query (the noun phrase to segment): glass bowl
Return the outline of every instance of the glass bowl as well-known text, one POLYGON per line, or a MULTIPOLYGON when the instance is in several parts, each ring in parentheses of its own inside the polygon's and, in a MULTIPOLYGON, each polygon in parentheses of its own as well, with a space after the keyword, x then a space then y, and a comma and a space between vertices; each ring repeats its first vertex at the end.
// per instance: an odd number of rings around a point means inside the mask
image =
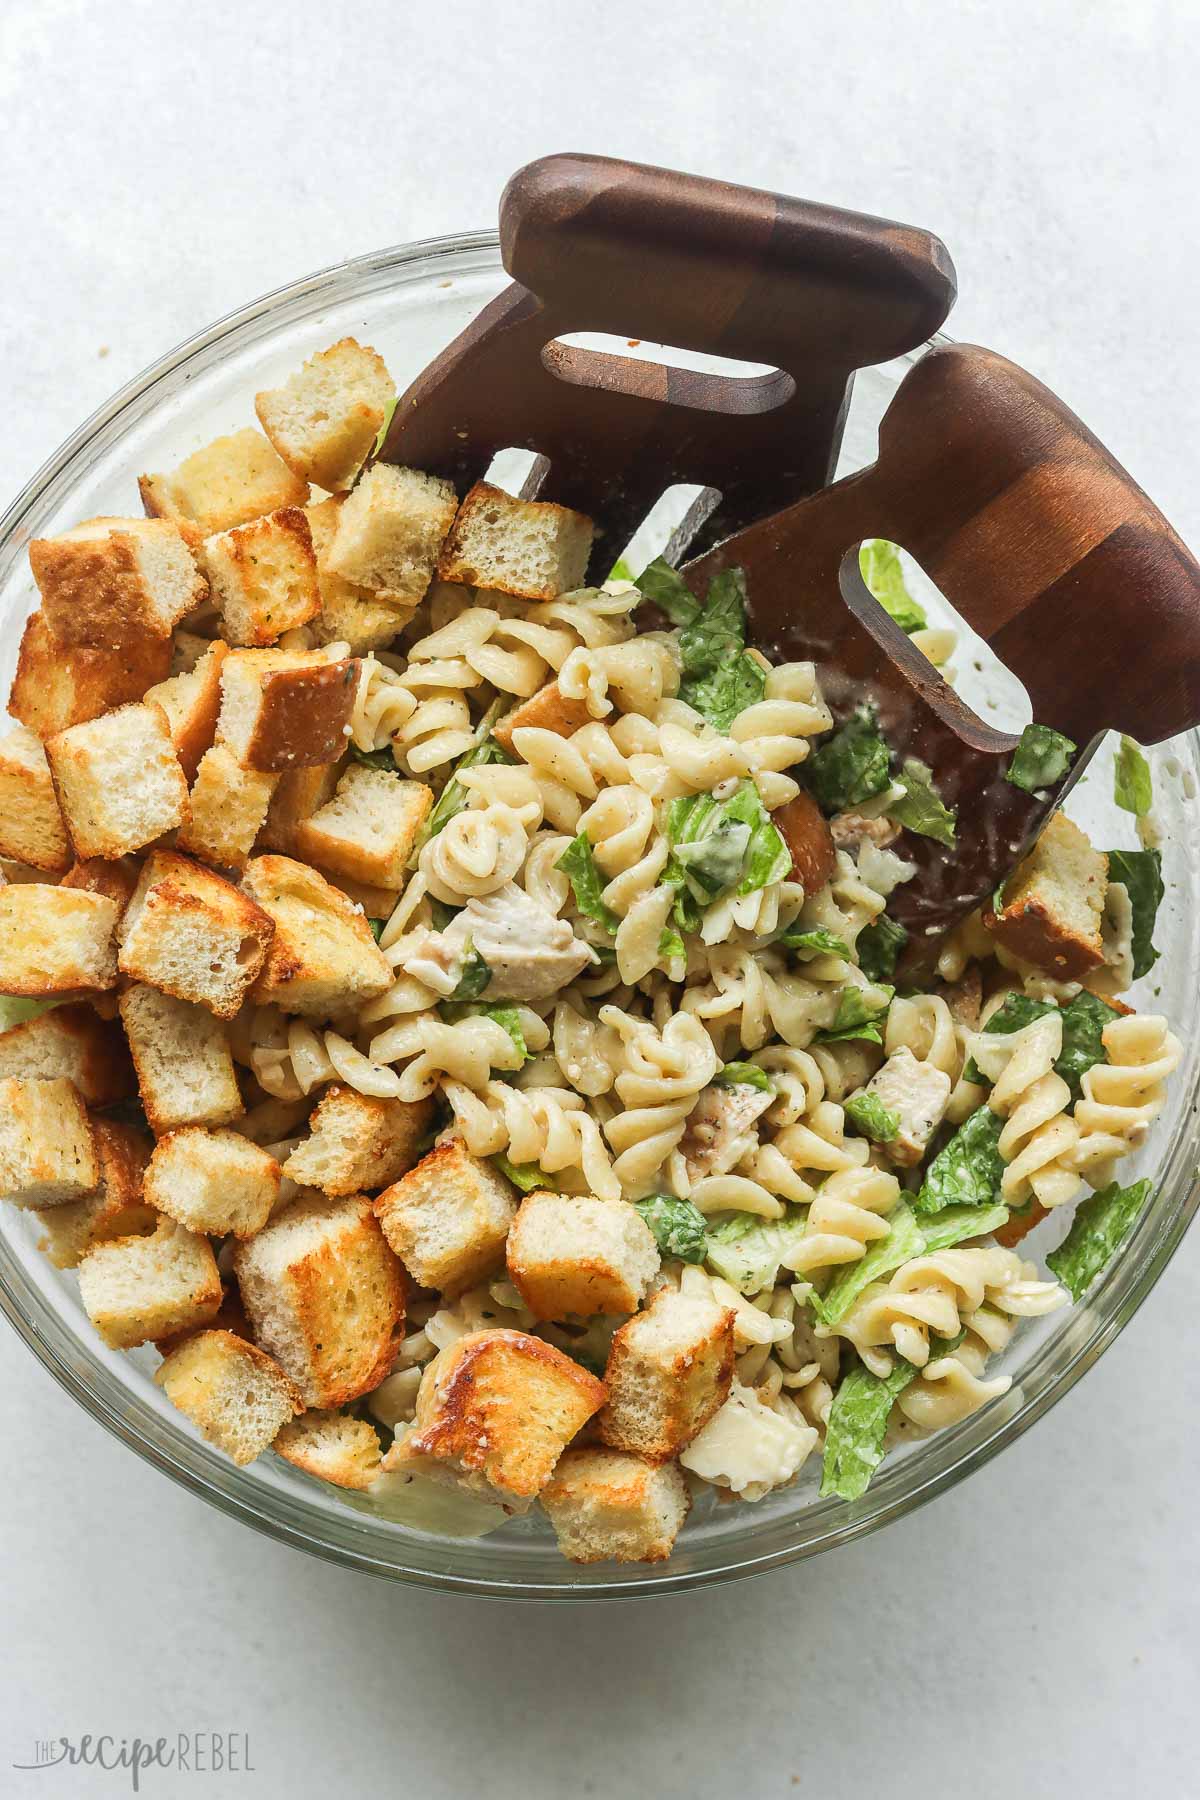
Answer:
MULTIPOLYGON (((578 1568, 560 1558, 544 1520, 526 1517, 483 1539, 447 1541, 373 1514, 270 1455, 238 1469, 198 1437, 153 1384, 154 1353, 107 1351, 82 1312, 75 1277, 56 1271, 37 1249, 37 1216, 0 1208, 0 1304, 18 1331, 47 1368, 86 1409, 146 1460, 233 1516, 285 1542, 358 1570, 433 1587, 485 1595, 565 1599, 662 1593, 768 1570, 877 1530, 978 1468, 1037 1420, 1106 1349, 1154 1285, 1197 1207, 1199 1039, 1181 1030, 1186 1057, 1171 1086, 1169 1106, 1135 1168, 1156 1178, 1154 1197, 1121 1255, 1082 1306, 1027 1324, 997 1366, 1013 1376, 1010 1392, 971 1418, 888 1459, 865 1496, 853 1504, 817 1498, 816 1457, 795 1484, 754 1505, 700 1504, 667 1565, 578 1568)), ((376 345, 402 388, 505 283, 494 233, 479 233, 417 243, 357 259, 279 290, 219 322, 156 363, 85 423, 33 479, 0 522, 0 674, 7 692, 22 623, 36 601, 26 555, 28 541, 94 515, 137 512, 136 474, 167 468, 212 437, 253 422, 253 393, 282 379, 309 353, 348 333, 376 345)), ((1200 986, 1200 838, 1191 829, 1200 744, 1193 734, 1153 754, 1168 887, 1157 936, 1164 958, 1134 997, 1181 1022, 1181 1001, 1200 986)), ((843 453, 842 473, 872 460, 879 418, 907 365, 902 361, 859 376, 843 453)), ((966 633, 957 660, 967 698, 1002 723, 1022 722, 1022 695, 966 633)), ((1102 844, 1131 843, 1132 819, 1113 811, 1107 747, 1072 795, 1071 810, 1102 844)), ((1064 1229, 1049 1222, 1042 1252, 1064 1229)))

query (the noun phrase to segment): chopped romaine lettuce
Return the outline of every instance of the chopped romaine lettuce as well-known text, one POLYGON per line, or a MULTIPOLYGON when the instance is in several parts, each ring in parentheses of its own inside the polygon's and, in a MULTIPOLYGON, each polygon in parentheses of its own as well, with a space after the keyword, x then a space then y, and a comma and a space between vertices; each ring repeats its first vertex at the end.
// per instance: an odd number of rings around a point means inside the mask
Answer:
MULTIPOLYGON (((1118 1010, 1087 990, 1083 990, 1062 1009, 1062 1050, 1054 1066, 1057 1073, 1069 1084, 1073 1099, 1079 1099, 1081 1076, 1095 1064, 1106 1060, 1102 1034, 1105 1027, 1119 1015, 1118 1010)), ((1014 1033, 1039 1018, 1058 1009, 1053 1003, 1013 992, 991 1017, 985 1028, 987 1034, 1005 1035, 1014 1033)), ((982 1084, 986 1079, 973 1058, 964 1067, 964 1079, 982 1084)))
POLYGON ((1004 1121, 983 1105, 970 1114, 930 1164, 922 1186, 913 1202, 915 1210, 921 1215, 938 1213, 951 1206, 989 1206, 998 1203, 1004 1166, 997 1145, 1004 1121))
POLYGON ((898 1114, 886 1107, 876 1094, 865 1090, 847 1098, 844 1104, 844 1114, 866 1136, 874 1141, 884 1143, 893 1141, 899 1130, 900 1120, 898 1114))
POLYGON ((1150 766, 1138 744, 1130 736, 1122 734, 1118 751, 1114 761, 1114 801, 1117 806, 1140 817, 1148 815, 1153 806, 1153 790, 1150 766))
POLYGON ((375 918, 368 918, 368 924, 377 943, 380 941, 384 928, 385 929, 387 921, 383 919, 375 918))
POLYGON ((1158 909, 1165 892, 1161 872, 1161 854, 1157 849, 1135 851, 1109 851, 1109 880, 1124 886, 1129 897, 1133 915, 1133 972, 1136 979, 1145 975, 1158 959, 1159 954, 1152 941, 1158 909))
POLYGON ((387 436, 396 408, 399 396, 394 393, 385 405, 383 420, 377 434, 370 454, 374 458, 379 457, 382 453, 387 436))
POLYGON ((359 763, 374 769, 394 774, 398 776, 402 773, 398 768, 390 745, 378 749, 366 751, 351 743, 349 747, 351 758, 359 763))
POLYGON ((852 954, 848 945, 826 928, 807 930, 792 926, 774 941, 787 948, 812 956, 829 953, 850 960, 852 954))
POLYGON ((528 1060, 531 1055, 523 1032, 519 1008, 512 1006, 488 1006, 477 1009, 478 1015, 492 1020, 503 1028, 512 1040, 523 1060, 528 1060))
POLYGON ((859 556, 860 571, 866 587, 906 634, 926 628, 927 616, 924 610, 910 595, 905 584, 899 547, 885 539, 870 539, 861 544, 859 556))
POLYGON ((622 580, 634 582, 633 570, 623 556, 618 558, 610 570, 607 579, 611 581, 622 580))
POLYGON ((515 1165, 505 1155, 497 1153, 490 1158, 497 1170, 522 1191, 527 1192, 539 1189, 555 1190, 557 1182, 535 1163, 515 1165))
POLYGON ((599 924, 612 936, 616 934, 620 921, 619 917, 602 899, 602 882, 595 862, 591 844, 585 832, 581 832, 565 850, 555 866, 568 875, 578 909, 599 924))
MULTIPOLYGON (((730 797, 719 801, 711 794, 682 796, 671 802, 667 815, 666 832, 672 851, 662 878, 665 883, 685 889, 697 906, 703 907, 720 893, 736 885, 738 895, 748 894, 785 877, 791 866, 790 854, 780 833, 770 820, 753 781, 744 780, 730 797)), ((695 929, 695 924, 679 919, 682 929, 695 929)))
POLYGON ((888 809, 888 816, 909 831, 928 837, 949 847, 954 846, 956 830, 956 811, 945 807, 934 787, 929 765, 910 757, 903 764, 900 779, 905 789, 905 794, 888 809))
POLYGON ((951 1205, 935 1215, 921 1219, 920 1228, 925 1241, 925 1254, 932 1254, 966 1240, 987 1235, 999 1230, 1009 1219, 1009 1208, 1002 1203, 976 1205, 951 1205))
POLYGON ((666 1194, 656 1194, 632 1203, 651 1231, 663 1256, 695 1264, 705 1261, 707 1243, 707 1227, 705 1217, 691 1201, 666 1194))
POLYGON ((831 1282, 822 1294, 814 1294, 810 1301, 813 1311, 824 1324, 831 1325, 841 1319, 861 1293, 871 1282, 891 1274, 903 1264, 923 1254, 925 1246, 923 1233, 908 1204, 902 1199, 888 1217, 888 1235, 873 1241, 859 1261, 844 1268, 831 1282))
POLYGON ((38 1016, 65 1002, 55 999, 35 999, 12 996, 0 996, 0 1031, 5 1031, 38 1016))
POLYGON ((1006 779, 1026 792, 1035 793, 1053 786, 1066 774, 1077 747, 1073 741, 1054 729, 1034 722, 1025 727, 1006 772, 1006 779))
POLYGON ((1076 1301, 1082 1298, 1096 1276, 1107 1264, 1132 1229, 1150 1190, 1150 1180, 1143 1179, 1124 1189, 1115 1181, 1079 1204, 1066 1240, 1046 1258, 1047 1265, 1076 1301))
POLYGON ((871 987, 847 986, 841 992, 832 1028, 820 1030, 815 1034, 816 1041, 825 1042, 860 1039, 881 1045, 880 1021, 885 1017, 895 993, 894 987, 881 983, 871 987))
POLYGON ((458 984, 448 998, 451 1003, 475 1001, 485 991, 491 979, 491 968, 468 939, 458 984))
POLYGON ((747 1085, 766 1092, 774 1092, 774 1085, 766 1071, 754 1062, 734 1061, 724 1065, 713 1078, 714 1084, 735 1085, 747 1085))
POLYGON ((659 607, 675 627, 687 626, 694 622, 701 610, 700 603, 676 569, 660 557, 649 563, 637 580, 637 585, 644 599, 659 607))
POLYGON ((710 1266, 743 1294, 755 1295, 774 1285, 781 1267, 803 1238, 806 1218, 805 1208, 789 1208, 782 1219, 767 1220, 745 1213, 730 1214, 708 1223, 707 1260, 710 1266))
POLYGON ((838 1387, 828 1416, 820 1496, 835 1496, 854 1501, 865 1492, 883 1456, 883 1445, 890 1415, 896 1398, 918 1374, 916 1368, 900 1357, 887 1377, 876 1377, 860 1363, 848 1372, 838 1387))
POLYGON ((682 679, 678 696, 723 733, 743 709, 761 699, 765 688, 765 669, 758 659, 746 653, 746 594, 744 570, 729 567, 713 579, 703 602, 698 601, 676 570, 659 557, 646 568, 637 583, 644 597, 660 608, 680 631, 682 679))
POLYGON ((861 804, 890 786, 890 755, 887 744, 879 733, 876 713, 868 706, 862 706, 803 764, 803 778, 812 795, 827 814, 834 814, 861 804))
POLYGON ((898 957, 908 940, 908 933, 905 927, 884 914, 860 931, 856 941, 856 950, 860 967, 865 975, 874 982, 885 982, 894 976, 898 957))
MULTIPOLYGON (((465 808, 470 798, 469 792, 452 774, 419 833, 409 867, 415 867, 420 848, 432 837, 438 834, 450 820, 465 808)), ((513 760, 497 741, 489 735, 463 755, 455 765, 455 770, 495 763, 508 763, 513 760)))
POLYGON ((709 674, 681 682, 679 698, 691 706, 721 733, 727 733, 731 724, 742 712, 762 699, 765 691, 766 672, 756 658, 744 651, 733 653, 709 674))

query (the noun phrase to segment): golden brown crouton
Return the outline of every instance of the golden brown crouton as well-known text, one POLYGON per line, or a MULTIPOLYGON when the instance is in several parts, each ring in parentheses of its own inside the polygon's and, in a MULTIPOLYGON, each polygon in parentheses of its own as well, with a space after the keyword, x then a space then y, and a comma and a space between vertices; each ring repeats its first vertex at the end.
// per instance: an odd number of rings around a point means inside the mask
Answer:
POLYGON ((321 610, 312 540, 307 517, 301 507, 287 507, 204 540, 202 555, 214 598, 221 612, 223 636, 233 645, 272 645, 283 632, 301 627, 321 610))
POLYGON ((378 1434, 367 1421, 351 1415, 318 1409, 309 1412, 283 1427, 272 1446, 276 1453, 294 1466, 315 1477, 338 1487, 361 1491, 366 1490, 379 1472, 382 1448, 378 1434))
POLYGON ((274 1156, 235 1131, 187 1127, 167 1133, 156 1145, 145 1178, 145 1198, 157 1209, 192 1230, 215 1236, 251 1237, 265 1225, 280 1192, 280 1167, 274 1156))
POLYGON ((91 1196, 45 1209, 40 1216, 44 1231, 38 1246, 57 1268, 74 1268, 92 1245, 119 1237, 150 1234, 157 1228, 158 1216, 143 1198, 143 1177, 152 1142, 136 1127, 103 1119, 92 1120, 93 1140, 99 1166, 99 1186, 91 1196))
POLYGON ((296 1147, 284 1166, 285 1175, 299 1186, 314 1188, 332 1196, 377 1191, 406 1173, 416 1160, 417 1147, 430 1129, 433 1117, 433 1100, 410 1102, 361 1094, 336 1082, 327 1088, 309 1119, 309 1136, 296 1147))
POLYGON ((43 871, 63 873, 72 861, 70 846, 41 739, 25 727, 18 724, 0 739, 0 856, 43 871))
POLYGON ((213 743, 221 694, 221 668, 228 649, 224 641, 216 640, 207 646, 190 669, 178 673, 148 689, 144 697, 146 702, 159 705, 166 716, 176 753, 189 783, 194 781, 201 757, 213 743))
POLYGON ((145 637, 167 638, 176 624, 206 596, 206 584, 183 537, 173 524, 159 519, 93 519, 53 538, 32 540, 29 550, 30 563, 41 594, 47 624, 62 644, 113 650, 145 637))
POLYGON ((143 985, 133 985, 121 995, 119 1005, 137 1077, 143 1108, 156 1136, 185 1125, 224 1125, 243 1115, 244 1107, 224 1026, 203 1007, 143 985))
POLYGON ((1063 814, 1056 812, 1044 828, 1033 850, 1004 885, 999 914, 990 903, 983 911, 983 922, 1003 951, 1061 981, 1076 980, 1105 961, 1101 927, 1107 883, 1108 857, 1094 849, 1084 832, 1063 814))
POLYGON ((233 1018, 263 966, 273 937, 273 920, 255 902, 210 869, 173 852, 155 851, 147 858, 137 888, 120 924, 120 972, 178 998, 197 1002, 220 1018, 233 1018))
POLYGON ((216 440, 190 456, 170 474, 141 476, 138 485, 147 515, 194 522, 206 536, 223 532, 278 509, 303 506, 308 498, 308 484, 286 467, 266 438, 252 427, 216 440))
POLYGON ((78 857, 116 858, 146 846, 185 821, 188 809, 187 782, 175 752, 165 714, 157 706, 134 702, 99 718, 67 729, 46 740, 46 752, 60 806, 78 857))
POLYGON ((100 1176, 91 1125, 79 1094, 68 1079, 36 1080, 7 1077, 0 1079, 0 1196, 21 1207, 44 1208, 80 1199, 96 1190, 100 1176))
POLYGON ((113 988, 117 980, 116 948, 113 939, 119 911, 115 902, 103 894, 30 883, 0 887, 0 994, 42 997, 113 988))
POLYGON ((583 586, 593 537, 593 523, 587 516, 557 504, 518 498, 485 482, 477 482, 463 500, 438 558, 437 573, 442 580, 490 589, 525 598, 547 601, 583 586))
POLYGON ((204 753, 189 796, 190 815, 176 835, 176 848, 218 868, 242 869, 266 820, 273 792, 281 777, 242 767, 227 745, 217 743, 204 753))
POLYGON ((209 1241, 164 1218, 152 1236, 131 1236, 93 1245, 79 1263, 80 1296, 91 1321, 111 1348, 129 1348, 204 1324, 215 1316, 222 1301, 222 1284, 209 1241))
POLYGON ((222 700, 216 734, 246 768, 276 773, 335 762, 346 751, 350 720, 361 671, 358 659, 329 660, 324 652, 238 651, 228 657, 222 675, 222 700))
POLYGON ((279 455, 297 475, 331 492, 348 487, 372 448, 395 388, 382 357, 348 336, 308 359, 281 387, 257 393, 254 411, 279 455))
POLYGON ((151 684, 162 681, 170 671, 171 638, 146 635, 129 641, 116 649, 100 649, 62 644, 39 609, 28 619, 23 634, 7 710, 42 739, 127 703, 142 699, 151 684))
POLYGON ((404 1292, 402 1273, 363 1195, 330 1202, 323 1197, 296 1200, 233 1254, 240 1293, 258 1343, 274 1357, 297 1384, 307 1406, 334 1408, 376 1387, 390 1367, 403 1332, 404 1292))
POLYGON ((694 1437, 727 1400, 733 1378, 735 1314, 710 1297, 663 1288, 614 1334, 605 1374, 609 1400, 597 1423, 603 1443, 660 1462, 672 1457, 694 1437))
POLYGON ((373 1205, 390 1244, 418 1285, 441 1291, 452 1298, 502 1266, 506 1238, 516 1212, 512 1188, 488 1163, 472 1156, 458 1138, 436 1146, 409 1172, 378 1196, 373 1205))
POLYGON ((433 575, 439 551, 454 518, 457 502, 453 486, 440 478, 415 470, 377 463, 365 472, 339 510, 335 533, 326 558, 331 570, 348 582, 387 594, 395 605, 415 604, 424 594, 433 575))
POLYGON ((807 893, 815 893, 832 879, 836 864, 836 851, 829 825, 813 797, 802 788, 796 796, 772 813, 771 820, 782 835, 793 860, 790 879, 802 883, 807 893))
POLYGON ((539 1319, 561 1319, 569 1315, 624 1314, 635 1312, 659 1268, 660 1257, 653 1233, 633 1207, 623 1200, 607 1201, 587 1195, 569 1195, 536 1190, 525 1197, 508 1234, 506 1253, 509 1274, 531 1312, 539 1319))
POLYGON ((496 1329, 467 1334, 440 1353, 424 1372, 417 1398, 415 1429, 395 1444, 382 1465, 387 1472, 420 1473, 511 1504, 532 1501, 545 1486, 564 1448, 604 1402, 604 1387, 594 1376, 545 1341, 514 1330, 496 1329))
POLYGON ((260 851, 273 851, 288 855, 294 852, 296 827, 331 798, 336 787, 340 765, 332 763, 318 767, 301 768, 281 776, 272 798, 258 844, 260 851))
POLYGON ((261 856, 248 863, 243 879, 244 890, 275 923, 275 936, 254 992, 260 1003, 278 1005, 285 1011, 324 1017, 356 1007, 386 991, 393 981, 391 966, 378 947, 364 915, 314 869, 287 857, 261 856))
POLYGON ((209 1328, 190 1336, 168 1355, 153 1377, 173 1404, 194 1422, 205 1437, 241 1467, 249 1463, 271 1444, 285 1422, 304 1409, 296 1388, 275 1362, 254 1345, 227 1331, 209 1328))
POLYGON ((571 1561, 588 1564, 606 1560, 653 1563, 667 1560, 692 1503, 687 1484, 677 1463, 656 1464, 624 1452, 598 1447, 567 1449, 538 1499, 554 1528, 561 1552, 571 1561))
POLYGON ((322 611, 310 622, 309 628, 316 644, 346 643, 354 655, 389 645, 411 618, 416 602, 401 605, 380 594, 342 578, 330 567, 328 558, 337 527, 344 496, 334 496, 306 509, 313 541, 322 611))
POLYGON ((333 798, 296 827, 295 840, 298 854, 319 865, 364 883, 397 889, 403 886, 407 865, 419 831, 433 804, 432 790, 423 783, 404 779, 390 772, 352 762, 340 776, 333 798))
POLYGON ((123 1033, 117 1024, 99 1017, 87 1004, 63 1004, 0 1033, 0 1076, 15 1076, 27 1080, 70 1080, 87 1106, 98 1108, 110 1106, 135 1092, 133 1070, 123 1033))
POLYGON ((136 888, 140 871, 137 863, 131 858, 114 859, 89 858, 74 861, 59 885, 65 889, 77 889, 104 896, 112 900, 117 907, 118 916, 123 913, 136 888))
POLYGON ((497 722, 492 734, 509 754, 513 754, 513 731, 524 726, 552 731, 559 735, 570 736, 590 720, 586 699, 564 699, 555 680, 546 685, 497 722))

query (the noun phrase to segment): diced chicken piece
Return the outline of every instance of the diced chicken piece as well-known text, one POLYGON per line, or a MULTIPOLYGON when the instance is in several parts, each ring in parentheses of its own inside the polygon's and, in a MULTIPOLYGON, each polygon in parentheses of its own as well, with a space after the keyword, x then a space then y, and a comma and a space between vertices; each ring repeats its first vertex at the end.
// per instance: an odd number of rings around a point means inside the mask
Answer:
POLYGON ((756 1120, 771 1104, 775 1096, 748 1083, 712 1084, 703 1090, 687 1121, 679 1147, 685 1159, 686 1172, 691 1180, 728 1173, 757 1143, 756 1120))
POLYGON ((894 842, 899 835, 899 828, 887 817, 870 818, 855 812, 844 812, 834 816, 829 823, 830 833, 835 846, 853 853, 868 841, 880 848, 885 848, 894 842))
POLYGON ((772 822, 781 833, 792 857, 791 878, 801 883, 809 894, 815 893, 832 879, 835 867, 835 847, 829 825, 811 795, 802 789, 794 798, 771 814, 772 822))
POLYGON ((932 1137, 944 1117, 951 1090, 951 1079, 933 1064, 917 1059, 905 1045, 889 1056, 864 1090, 877 1098, 883 1106, 898 1117, 899 1128, 895 1137, 883 1146, 892 1161, 903 1166, 915 1166, 921 1161, 932 1137))
POLYGON ((471 900, 444 931, 414 933, 412 944, 405 949, 400 967, 441 994, 454 992, 470 945, 491 969, 491 979, 482 997, 530 1001, 553 996, 571 983, 592 961, 592 952, 565 921, 556 917, 511 881, 492 894, 471 900))

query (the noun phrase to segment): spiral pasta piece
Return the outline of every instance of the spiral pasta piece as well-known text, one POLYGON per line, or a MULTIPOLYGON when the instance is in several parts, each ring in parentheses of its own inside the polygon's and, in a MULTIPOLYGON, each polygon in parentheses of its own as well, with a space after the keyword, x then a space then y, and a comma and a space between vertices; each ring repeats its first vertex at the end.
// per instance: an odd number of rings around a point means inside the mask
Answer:
POLYGON ((1182 1047, 1162 1016, 1134 1014, 1111 1021, 1101 1036, 1108 1061, 1094 1065, 1081 1078, 1081 1096, 1073 1112, 1079 1137, 1071 1158, 1074 1167, 1084 1173, 1093 1185, 1103 1185, 1110 1177, 1113 1162, 1139 1147, 1166 1102, 1166 1081, 1182 1060, 1182 1047))
POLYGON ((644 636, 616 646, 590 648, 580 647, 571 652, 558 672, 558 688, 564 698, 585 701, 590 717, 597 720, 607 717, 615 708, 652 717, 662 700, 679 690, 679 653, 668 640, 652 636, 644 636))
POLYGON ((764 699, 744 709, 734 720, 729 731, 730 739, 742 746, 768 811, 795 797, 799 785, 784 773, 808 758, 811 737, 831 729, 834 720, 822 697, 814 663, 801 662, 776 665, 766 673, 764 699))
MULTIPOLYGON (((492 1069, 515 1070, 521 1067, 525 1057, 507 1030, 496 1021, 480 1014, 453 1024, 444 1023, 434 1013, 407 1017, 372 1039, 369 1059, 380 1066, 410 1059, 397 1079, 396 1094, 402 1099, 415 1100, 427 1097, 442 1080, 450 1080, 477 1090, 487 1085, 492 1069)), ((517 1008, 527 1046, 536 1050, 546 1047, 550 1034, 542 1021, 529 1008, 517 1008)))
POLYGON ((900 1189, 895 1176, 874 1168, 850 1168, 831 1174, 818 1190, 810 1209, 802 1241, 787 1257, 788 1265, 801 1274, 860 1261, 870 1243, 888 1234, 887 1218, 898 1202, 900 1189))
POLYGON ((662 1031, 608 1003, 600 1008, 600 1020, 616 1031, 622 1042, 622 1066, 615 1078, 614 1087, 623 1109, 605 1123, 605 1134, 615 1155, 614 1172, 631 1198, 645 1193, 678 1145, 696 1098, 717 1072, 717 1057, 710 1039, 699 1022, 681 1013, 670 1019, 662 1031))
POLYGON ((837 1333, 851 1341, 867 1363, 879 1373, 889 1372, 891 1359, 872 1357, 872 1352, 887 1345, 916 1367, 923 1367, 930 1358, 930 1334, 945 1339, 956 1337, 965 1318, 986 1305, 993 1312, 1018 1317, 1042 1316, 1066 1303, 1067 1295, 1056 1282, 1039 1280, 1035 1265, 1023 1261, 1015 1252, 997 1247, 961 1247, 913 1259, 898 1270, 886 1284, 875 1284, 861 1295, 836 1327, 837 1333))
POLYGON ((601 1199, 621 1199, 622 1186, 607 1152, 598 1122, 584 1108, 583 1098, 569 1090, 549 1087, 519 1089, 499 1081, 489 1081, 478 1090, 449 1078, 441 1086, 467 1148, 477 1156, 505 1153, 515 1165, 535 1164, 551 1175, 570 1169, 580 1170, 590 1192, 601 1199))
POLYGON ((1053 1069, 1062 1049, 1062 1015, 1057 1010, 1036 1019, 1016 1033, 1005 1035, 978 1034, 972 1041, 972 1053, 982 1072, 994 1080, 988 1106, 1006 1122, 998 1140, 998 1150, 1006 1165, 1001 1184, 1001 1197, 1007 1204, 1020 1205, 1031 1196, 1048 1209, 1075 1199, 1082 1181, 1071 1163, 1079 1140, 1079 1128, 1068 1112, 1071 1097, 1068 1085, 1053 1069))
POLYGON ((442 830, 428 840, 420 851, 419 868, 432 895, 446 904, 460 905, 469 899, 491 894, 514 878, 524 862, 529 841, 520 814, 500 801, 478 810, 469 808, 452 817, 442 830))

